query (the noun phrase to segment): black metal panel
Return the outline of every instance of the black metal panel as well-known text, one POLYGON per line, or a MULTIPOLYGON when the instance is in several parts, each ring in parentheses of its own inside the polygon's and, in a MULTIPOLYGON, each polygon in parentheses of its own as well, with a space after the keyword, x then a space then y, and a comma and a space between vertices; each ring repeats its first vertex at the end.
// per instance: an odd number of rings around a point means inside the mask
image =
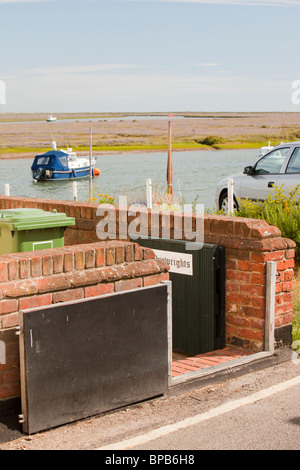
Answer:
POLYGON ((217 245, 207 244, 202 245, 195 243, 193 250, 187 249, 191 244, 181 240, 141 238, 131 240, 144 246, 159 250, 192 255, 193 275, 186 275, 170 272, 170 279, 172 283, 172 341, 173 351, 194 355, 200 354, 224 347, 225 343, 225 255, 224 248, 217 245))
POLYGON ((167 285, 161 285, 107 296, 62 304, 55 306, 21 312, 21 321, 23 332, 20 339, 24 353, 24 393, 22 397, 25 419, 23 430, 29 434, 130 404, 165 393, 168 386, 167 305, 167 285))

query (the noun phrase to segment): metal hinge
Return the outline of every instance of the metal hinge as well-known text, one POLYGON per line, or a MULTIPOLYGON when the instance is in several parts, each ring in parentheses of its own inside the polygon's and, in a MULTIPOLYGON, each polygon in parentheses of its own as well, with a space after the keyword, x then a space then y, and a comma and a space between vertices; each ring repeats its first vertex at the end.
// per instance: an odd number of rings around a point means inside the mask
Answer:
POLYGON ((23 334, 23 328, 21 326, 17 326, 16 329, 15 333, 16 335, 20 335, 23 334))

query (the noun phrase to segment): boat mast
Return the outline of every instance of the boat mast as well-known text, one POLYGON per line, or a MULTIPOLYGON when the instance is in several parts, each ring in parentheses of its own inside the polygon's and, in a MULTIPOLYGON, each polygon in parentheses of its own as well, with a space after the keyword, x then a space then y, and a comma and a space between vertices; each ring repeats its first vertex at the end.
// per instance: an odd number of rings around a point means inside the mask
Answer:
POLYGON ((92 195, 92 126, 90 129, 90 152, 89 157, 90 161, 89 178, 89 198, 91 201, 92 195))
POLYGON ((168 152, 167 172, 167 182, 168 194, 170 194, 171 199, 172 197, 173 192, 172 183, 172 136, 171 119, 172 115, 170 113, 169 117, 168 128, 169 139, 168 152))

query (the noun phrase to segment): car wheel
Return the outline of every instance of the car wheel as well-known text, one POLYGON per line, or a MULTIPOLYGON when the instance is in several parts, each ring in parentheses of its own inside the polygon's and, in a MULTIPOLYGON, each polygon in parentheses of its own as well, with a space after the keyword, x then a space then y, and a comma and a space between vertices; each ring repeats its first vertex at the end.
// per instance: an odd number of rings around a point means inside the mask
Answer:
MULTIPOLYGON (((228 212, 228 195, 227 191, 226 191, 221 194, 219 204, 219 209, 223 211, 226 215, 228 212)), ((236 211, 238 210, 238 205, 236 200, 234 196, 233 206, 233 210, 236 211)))

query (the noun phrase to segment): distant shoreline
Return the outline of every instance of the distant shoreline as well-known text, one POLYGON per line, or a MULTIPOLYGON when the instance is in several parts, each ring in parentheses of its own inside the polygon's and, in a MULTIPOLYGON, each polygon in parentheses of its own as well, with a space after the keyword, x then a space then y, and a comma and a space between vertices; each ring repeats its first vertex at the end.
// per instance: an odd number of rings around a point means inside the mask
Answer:
MULTIPOLYGON (((110 118, 137 117, 160 117, 168 119, 170 117, 201 118, 230 118, 241 117, 245 118, 255 116, 272 116, 276 115, 283 116, 283 111, 268 111, 234 112, 220 111, 216 112, 200 111, 196 112, 188 111, 172 111, 158 112, 152 111, 154 112, 83 112, 55 113, 55 117, 59 119, 80 119, 97 118, 101 119, 110 118)), ((31 113, 14 113, 12 112, 8 113, 0 112, 0 122, 18 122, 26 120, 45 121, 49 113, 45 112, 31 113)), ((290 111, 284 113, 285 116, 290 115, 300 115, 300 111, 290 111)))

